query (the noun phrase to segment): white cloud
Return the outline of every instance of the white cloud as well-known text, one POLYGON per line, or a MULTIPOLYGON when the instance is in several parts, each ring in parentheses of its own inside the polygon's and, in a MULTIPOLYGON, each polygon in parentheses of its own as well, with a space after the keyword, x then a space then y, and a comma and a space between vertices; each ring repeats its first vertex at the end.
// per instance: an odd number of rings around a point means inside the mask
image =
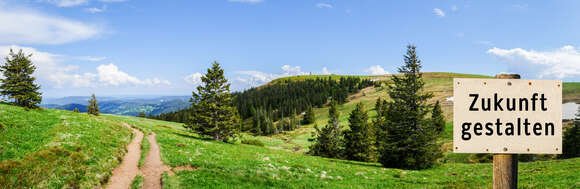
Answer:
POLYGON ((281 68, 281 69, 286 72, 284 74, 288 76, 293 75, 302 75, 306 73, 302 72, 300 66, 296 66, 292 67, 291 65, 283 65, 281 68))
POLYGON ((555 78, 559 79, 572 78, 576 78, 580 77, 580 53, 577 48, 570 46, 564 46, 562 48, 550 51, 543 51, 527 50, 520 48, 507 49, 493 48, 488 50, 487 53, 494 55, 507 63, 510 72, 518 73, 540 78, 555 78))
POLYGON ((99 65, 97 68, 97 73, 99 80, 102 84, 109 85, 118 86, 122 84, 133 84, 137 85, 142 83, 142 81, 141 81, 135 77, 128 74, 119 70, 117 66, 111 63, 112 64, 104 65, 99 65))
POLYGON ((434 8, 433 11, 433 13, 440 17, 445 17, 445 12, 438 8, 434 8))
POLYGON ((260 3, 264 1, 265 0, 227 0, 230 2, 246 3, 260 3))
POLYGON ((451 8, 452 11, 455 12, 459 9, 458 8, 456 5, 452 5, 451 8))
POLYGON ((381 75, 388 74, 388 72, 383 69, 380 65, 373 65, 375 66, 371 66, 365 70, 365 72, 370 73, 372 75, 381 75))
POLYGON ((192 74, 191 74, 185 77, 184 80, 188 83, 192 84, 197 85, 201 84, 202 80, 201 82, 201 78, 203 75, 201 73, 197 72, 192 74))
MULTIPOLYGON (((75 65, 69 65, 61 63, 69 56, 60 55, 39 51, 33 48, 16 46, 0 46, 0 57, 7 57, 11 48, 16 52, 21 49, 27 54, 32 54, 31 60, 37 69, 34 75, 39 83, 44 87, 55 88, 71 87, 75 88, 86 87, 114 86, 135 85, 149 86, 158 85, 172 85, 169 81, 156 78, 141 80, 122 71, 114 64, 103 65, 99 65, 95 73, 85 72, 87 73, 79 73, 79 67, 75 65)), ((4 64, 3 60, 0 64, 4 64)))
POLYGON ((280 74, 266 73, 258 71, 238 71, 235 73, 246 76, 245 78, 239 77, 234 80, 249 84, 251 86, 255 86, 263 84, 270 81, 281 77, 285 77, 297 75, 305 75, 306 73, 301 71, 301 70, 300 66, 283 65, 281 68, 284 72, 280 74))
POLYGON ((323 67, 322 70, 322 74, 325 75, 329 75, 332 73, 326 68, 328 67, 323 67))
POLYGON ((333 5, 326 3, 317 3, 315 6, 318 8, 333 8, 333 5))
POLYGON ((46 15, 34 11, 26 10, 10 10, 0 7, 0 44, 60 44, 89 39, 95 37, 101 33, 101 31, 98 27, 80 22, 63 18, 46 15))

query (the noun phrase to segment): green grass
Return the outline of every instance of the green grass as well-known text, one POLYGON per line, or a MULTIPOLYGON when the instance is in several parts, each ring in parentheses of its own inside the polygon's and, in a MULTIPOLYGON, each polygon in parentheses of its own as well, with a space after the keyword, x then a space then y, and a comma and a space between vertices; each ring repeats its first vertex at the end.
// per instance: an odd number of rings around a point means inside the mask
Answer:
POLYGON ((143 178, 139 173, 138 175, 136 175, 132 182, 131 187, 131 189, 141 189, 143 186, 144 179, 143 178))
MULTIPOLYGON (((102 115, 97 117, 65 111, 53 110, 28 110, 8 105, 0 104, 0 121, 6 128, 0 131, 0 188, 93 188, 102 186, 125 152, 125 147, 131 139, 131 131, 123 126, 123 122, 132 125, 147 134, 154 132, 161 149, 162 162, 172 167, 191 166, 193 170, 175 171, 175 175, 162 174, 163 188, 491 188, 492 163, 459 163, 475 161, 472 154, 452 154, 452 123, 447 123, 446 128, 439 142, 443 143, 444 156, 438 165, 430 169, 417 171, 383 168, 379 163, 367 163, 307 156, 303 154, 310 144, 307 140, 310 136, 314 124, 306 125, 294 131, 272 136, 252 136, 244 133, 244 138, 261 140, 265 147, 237 143, 232 144, 212 141, 189 132, 183 128, 182 124, 135 117, 112 115, 102 115)), ((519 187, 524 188, 580 188, 580 157, 575 159, 542 161, 519 164, 519 187)), ((372 109, 377 98, 386 96, 386 90, 382 88, 367 88, 363 92, 351 96, 351 101, 339 107, 341 124, 346 128, 347 115, 359 101, 364 103, 372 118, 377 114, 372 109)), ((451 95, 452 77, 489 77, 485 76, 445 73, 426 73, 426 90, 435 93, 435 100, 443 100, 451 95)), ((323 126, 327 120, 328 108, 316 108, 316 124, 323 126)), ((564 96, 577 95, 580 90, 577 84, 564 83, 564 96)), ((451 119, 451 103, 442 102, 446 118, 451 119)), ((374 76, 383 80, 390 76, 374 76)), ((134 184, 138 186, 140 181, 136 177, 134 184)), ((148 149, 145 145, 146 139, 141 148, 148 149)))
POLYGON ((141 147, 141 155, 140 159, 138 163, 138 167, 140 168, 144 165, 146 156, 150 149, 150 145, 149 141, 145 138, 142 140, 141 147))
MULTIPOLYGON (((161 148, 162 161, 172 167, 183 166, 195 167, 195 170, 176 171, 174 176, 163 175, 164 188, 491 188, 492 164, 486 163, 467 164, 463 163, 443 163, 431 169, 416 171, 382 168, 381 164, 349 161, 307 156, 303 154, 237 143, 232 144, 212 141, 187 132, 179 124, 133 117, 114 116, 106 115, 110 118, 129 122, 157 133, 157 140, 161 148)), ((520 187, 525 188, 537 187, 542 188, 564 188, 580 186, 580 158, 565 160, 556 160, 527 163, 520 163, 520 187)), ((449 140, 451 135, 449 129, 452 125, 448 124, 447 129, 442 140, 449 140)), ((458 154, 452 158, 468 158, 458 154)))
POLYGON ((580 82, 565 82, 564 84, 563 82, 563 87, 562 91, 563 95, 563 101, 566 102, 573 101, 579 103, 580 103, 580 82))
MULTIPOLYGON (((176 170, 174 175, 163 174, 162 179, 164 188, 487 188, 491 187, 492 164, 488 163, 467 164, 463 163, 450 163, 452 158, 447 158, 447 163, 442 163, 431 169, 416 171, 384 168, 379 164, 323 158, 292 152, 236 143, 232 144, 212 141, 190 133, 183 128, 182 124, 141 118, 112 115, 104 115, 97 117, 56 110, 26 110, 11 106, 0 105, 0 121, 7 124, 7 132, 22 127, 12 124, 23 119, 35 120, 28 115, 37 114, 43 118, 60 117, 61 121, 53 121, 49 131, 68 125, 56 133, 73 133, 82 132, 82 136, 62 139, 61 134, 48 135, 43 144, 58 144, 62 150, 46 150, 51 147, 37 147, 38 151, 30 150, 21 157, 3 161, 0 167, 1 188, 33 187, 38 188, 94 188, 102 185, 103 180, 118 163, 126 145, 131 139, 130 131, 121 125, 122 121, 142 130, 156 133, 156 139, 160 146, 162 162, 172 167, 183 166, 192 166, 193 170, 176 170), (82 146, 79 151, 69 151, 67 145, 82 146), (16 164, 6 162, 19 160, 16 164), (96 136, 84 139, 85 135, 96 136), (101 163, 106 160, 111 164, 101 163), (17 173, 28 173, 23 175, 17 173)), ((527 163, 520 163, 520 188, 569 188, 580 187, 580 158, 565 160, 556 160, 527 163)), ((450 141, 449 123, 441 141, 450 141)), ((139 186, 138 176, 133 183, 139 186)), ((7 149, 2 140, 2 149, 7 149)), ((455 159, 466 158, 458 155, 455 159)), ((38 133, 29 133, 35 137, 38 133)))
POLYGON ((0 104, 0 122, 4 123, 5 129, 0 131, 0 188, 92 188, 104 184, 111 175, 111 170, 117 166, 125 151, 125 147, 131 139, 131 131, 125 127, 120 122, 107 120, 85 114, 61 110, 46 110, 40 109, 28 110, 18 107, 4 104, 0 104))

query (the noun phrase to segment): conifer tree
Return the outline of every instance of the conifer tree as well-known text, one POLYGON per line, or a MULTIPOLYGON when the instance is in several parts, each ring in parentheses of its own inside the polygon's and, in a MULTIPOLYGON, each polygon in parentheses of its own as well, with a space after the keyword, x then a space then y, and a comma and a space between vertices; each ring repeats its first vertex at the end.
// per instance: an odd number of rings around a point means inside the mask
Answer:
POLYGON ((314 138, 310 138, 309 141, 313 142, 308 153, 312 155, 333 158, 340 158, 342 155, 343 141, 341 136, 342 132, 338 121, 339 113, 337 109, 337 102, 333 101, 329 110, 329 117, 327 125, 321 129, 315 126, 315 133, 313 133, 314 138))
POLYGON ((376 102, 375 105, 375 110, 377 113, 377 117, 381 117, 383 112, 382 113, 383 107, 383 103, 381 97, 379 97, 376 102))
POLYGON ((0 79, 0 95, 14 100, 15 105, 28 108, 36 108, 37 104, 41 103, 42 97, 39 91, 40 87, 34 83, 35 79, 32 75, 35 72, 36 68, 29 59, 33 54, 26 55, 21 50, 16 54, 11 48, 9 54, 5 59, 6 60, 5 64, 0 66, 0 70, 5 78, 0 79))
POLYGON ((445 119, 443 115, 443 112, 440 105, 439 101, 436 101, 431 113, 431 119, 434 129, 437 134, 437 135, 441 135, 443 132, 445 128, 445 119))
POLYGON ((80 112, 78 108, 75 108, 73 111, 73 112, 78 113, 80 112))
POLYGON ((290 124, 291 122, 291 128, 289 129, 293 130, 298 128, 299 123, 296 113, 296 109, 294 109, 291 117, 290 124))
POLYGON ((190 121, 184 126, 201 135, 210 136, 217 141, 227 141, 237 135, 239 131, 237 126, 240 119, 236 109, 232 105, 232 98, 230 92, 230 85, 224 75, 224 71, 220 66, 218 62, 214 62, 211 68, 208 69, 206 74, 201 77, 203 84, 197 87, 197 93, 193 92, 191 99, 193 110, 190 121))
POLYGON ((141 111, 138 116, 139 117, 146 118, 147 117, 145 112, 141 111))
POLYGON ((99 116, 100 113, 99 112, 98 102, 96 98, 95 94, 92 94, 90 99, 88 100, 89 104, 87 107, 87 113, 90 114, 97 116, 99 116))
POLYGON ((310 105, 309 104, 307 111, 305 113, 303 121, 303 124, 310 124, 315 122, 315 115, 313 109, 314 108, 310 105))
POLYGON ((559 155, 559 158, 571 158, 580 157, 580 108, 579 108, 577 116, 575 120, 574 121, 573 126, 565 130, 562 143, 563 145, 562 150, 563 150, 561 155, 559 155))
POLYGON ((441 157, 440 146, 436 140, 438 135, 433 126, 431 119, 425 118, 430 110, 429 105, 425 102, 432 97, 432 94, 423 91, 424 83, 421 72, 421 61, 418 59, 415 46, 409 45, 405 57, 405 64, 397 70, 404 76, 392 76, 393 85, 389 86, 388 94, 393 101, 387 104, 385 120, 378 127, 385 130, 380 132, 384 136, 377 136, 380 140, 380 156, 379 161, 383 166, 388 167, 408 169, 425 169, 433 166, 437 158, 441 157))
POLYGON ((345 131, 344 137, 345 145, 345 157, 350 160, 361 161, 370 161, 373 159, 374 145, 374 140, 371 134, 370 128, 368 122, 368 114, 366 110, 365 111, 364 106, 361 101, 351 113, 349 119, 349 125, 350 129, 345 131))

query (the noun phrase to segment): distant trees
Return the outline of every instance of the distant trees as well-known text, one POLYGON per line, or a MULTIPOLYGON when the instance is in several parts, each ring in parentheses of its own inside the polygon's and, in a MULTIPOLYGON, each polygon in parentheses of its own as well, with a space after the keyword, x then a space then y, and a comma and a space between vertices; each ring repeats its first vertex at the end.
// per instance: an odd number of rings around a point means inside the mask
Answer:
POLYGON ((344 132, 345 149, 344 155, 347 159, 351 160, 360 161, 372 161, 374 158, 374 150, 375 152, 374 140, 370 126, 368 122, 368 114, 363 105, 361 101, 356 107, 350 114, 349 121, 349 129, 344 132))
POLYGON ((26 55, 21 50, 16 54, 11 48, 9 54, 5 59, 6 63, 0 66, 0 70, 5 78, 0 79, 0 95, 6 96, 10 99, 13 99, 15 105, 28 108, 34 108, 38 107, 37 104, 41 103, 42 98, 41 96, 40 87, 34 83, 35 79, 32 75, 35 72, 36 68, 29 59, 33 54, 26 55))
POLYGON ((73 111, 73 112, 78 113, 80 112, 78 108, 75 107, 73 111))
POLYGON ((211 68, 208 69, 206 74, 201 77, 203 84, 197 87, 197 93, 193 92, 191 100, 193 107, 192 105, 191 119, 186 123, 185 127, 201 135, 212 136, 215 141, 227 141, 231 138, 235 137, 238 133, 238 126, 240 119, 236 109, 232 105, 232 97, 230 93, 230 85, 224 75, 224 71, 220 66, 218 62, 214 62, 211 68))
POLYGON ((320 77, 316 78, 310 78, 303 80, 282 80, 274 81, 270 84, 257 88, 253 88, 242 92, 234 93, 234 104, 237 108, 242 118, 248 118, 252 116, 252 108, 256 109, 261 108, 271 111, 274 121, 277 121, 284 117, 290 117, 293 112, 304 112, 311 106, 323 107, 330 99, 342 104, 348 101, 348 95, 354 93, 358 92, 362 89, 373 85, 375 83, 367 79, 362 79, 359 77, 330 77, 326 78, 320 77))
POLYGON ((425 118, 431 109, 426 101, 432 97, 432 94, 424 92, 423 88, 425 84, 422 79, 421 66, 421 61, 418 59, 415 46, 409 45, 405 57, 405 65, 399 68, 399 72, 403 74, 402 76, 393 75, 392 79, 393 84, 389 86, 388 94, 392 100, 382 106, 386 106, 383 117, 378 119, 376 123, 379 130, 378 142, 380 151, 379 162, 386 167, 409 169, 425 169, 433 166, 437 158, 441 157, 440 146, 437 142, 437 138, 440 134, 440 130, 433 125, 440 126, 441 123, 434 124, 435 119, 425 118))
POLYGON ((563 150, 561 155, 559 155, 559 158, 571 158, 580 157, 580 109, 579 107, 578 113, 576 119, 575 119, 572 127, 567 129, 566 130, 563 137, 563 143, 562 141, 563 147, 562 151, 563 150))
POLYGON ((302 123, 304 124, 308 124, 315 123, 315 118, 316 120, 315 115, 313 109, 314 108, 310 105, 309 105, 304 115, 302 123))
MULTIPOLYGON (((233 99, 232 103, 237 109, 242 119, 250 118, 254 122, 250 125, 244 125, 243 130, 252 132, 258 135, 265 135, 274 134, 295 129, 301 124, 309 124, 315 122, 315 116, 312 107, 323 107, 330 100, 336 101, 340 104, 348 101, 348 95, 352 93, 358 92, 362 89, 374 85, 373 81, 359 77, 331 77, 325 78, 321 77, 302 80, 282 80, 274 81, 270 84, 257 88, 253 88, 245 91, 232 93, 233 99), (298 116, 297 112, 306 112, 301 122, 291 121, 294 116, 298 116)), ((149 118, 186 123, 189 116, 193 114, 194 110, 191 108, 174 112, 166 113, 155 116, 149 118)))
POLYGON ((145 112, 141 111, 138 116, 139 117, 146 118, 147 116, 145 112))
POLYGON ((99 108, 97 100, 95 94, 92 94, 90 99, 88 100, 89 104, 87 107, 87 113, 92 115, 99 116, 100 112, 99 113, 99 108))
POLYGON ((344 143, 342 135, 343 134, 338 121, 339 115, 337 108, 337 102, 333 101, 329 109, 329 116, 327 125, 321 129, 315 126, 315 132, 313 133, 313 137, 308 140, 312 142, 308 154, 316 156, 319 156, 331 158, 342 158, 343 154, 344 143))

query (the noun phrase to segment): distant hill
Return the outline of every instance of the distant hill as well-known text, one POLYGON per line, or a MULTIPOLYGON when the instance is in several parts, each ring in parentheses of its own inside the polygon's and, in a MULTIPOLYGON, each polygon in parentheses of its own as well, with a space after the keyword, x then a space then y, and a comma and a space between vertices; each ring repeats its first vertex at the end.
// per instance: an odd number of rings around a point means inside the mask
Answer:
MULTIPOLYGON (((162 113, 172 112, 184 109, 190 106, 189 100, 190 96, 165 96, 163 97, 98 97, 100 112, 103 113, 135 116, 144 111, 147 115, 158 115, 162 113)), ((89 96, 70 96, 72 97, 54 98, 48 98, 43 100, 44 102, 40 105, 45 108, 52 109, 73 110, 77 107, 82 112, 86 112, 89 96)))

